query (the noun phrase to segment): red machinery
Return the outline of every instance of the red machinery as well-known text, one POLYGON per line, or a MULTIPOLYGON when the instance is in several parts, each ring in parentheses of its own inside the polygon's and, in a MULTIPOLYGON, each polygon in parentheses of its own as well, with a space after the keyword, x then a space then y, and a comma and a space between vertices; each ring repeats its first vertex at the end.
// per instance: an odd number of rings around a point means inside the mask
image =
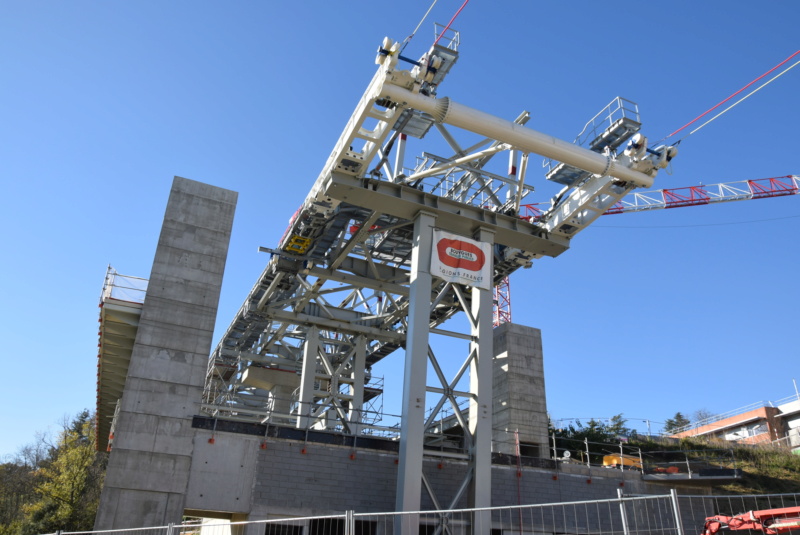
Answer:
POLYGON ((702 535, 714 535, 721 529, 742 530, 759 530, 768 535, 775 535, 785 532, 800 529, 800 507, 791 507, 787 508, 775 509, 748 512, 733 516, 719 515, 707 518, 702 535))

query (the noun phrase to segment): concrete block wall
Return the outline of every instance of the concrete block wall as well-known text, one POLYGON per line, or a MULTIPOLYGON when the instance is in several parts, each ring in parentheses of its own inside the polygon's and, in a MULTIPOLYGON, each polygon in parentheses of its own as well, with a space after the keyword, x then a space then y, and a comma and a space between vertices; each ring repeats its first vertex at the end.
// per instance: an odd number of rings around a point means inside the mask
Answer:
MULTIPOLYGON (((252 500, 251 519, 262 519, 287 515, 298 516, 336 514, 348 510, 359 512, 385 512, 394 510, 398 469, 398 453, 273 439, 259 452, 252 500)), ((442 460, 426 458, 423 468, 440 503, 449 506, 463 480, 466 470, 466 463, 447 459, 442 460)), ((433 503, 427 493, 423 492, 422 509, 433 509, 433 503)), ((453 506, 466 508, 466 494, 453 506)))
POLYGON ((397 453, 380 451, 360 450, 342 446, 334 446, 298 441, 272 439, 267 442, 266 449, 259 450, 250 516, 250 520, 263 519, 282 515, 303 516, 326 514, 336 514, 349 509, 364 512, 390 511, 394 508, 397 473, 397 453))
MULTIPOLYGON (((305 516, 339 514, 347 510, 363 513, 393 511, 395 503, 395 490, 398 471, 397 453, 270 438, 266 448, 258 451, 249 520, 256 520, 289 516, 305 516)), ((643 481, 639 472, 575 465, 562 465, 560 470, 522 467, 522 476, 518 478, 516 466, 492 465, 492 506, 505 506, 617 498, 618 488, 626 494, 669 494, 669 486, 643 481)), ((465 496, 453 505, 451 501, 466 472, 466 463, 458 460, 425 458, 424 471, 442 506, 448 508, 467 508, 465 496)), ((433 509, 433 503, 423 490, 422 510, 433 509)))

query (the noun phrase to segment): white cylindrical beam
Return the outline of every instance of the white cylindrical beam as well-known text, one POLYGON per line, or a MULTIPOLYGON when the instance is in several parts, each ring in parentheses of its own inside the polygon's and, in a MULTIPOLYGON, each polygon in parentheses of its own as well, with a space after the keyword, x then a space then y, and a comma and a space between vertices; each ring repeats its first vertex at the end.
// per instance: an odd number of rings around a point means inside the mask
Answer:
POLYGON ((379 97, 385 97, 393 101, 430 114, 439 122, 449 124, 511 145, 521 150, 538 154, 599 175, 608 175, 644 188, 652 187, 654 181, 653 177, 626 167, 616 165, 609 157, 515 123, 457 103, 447 98, 437 99, 422 95, 391 84, 384 84, 379 97))

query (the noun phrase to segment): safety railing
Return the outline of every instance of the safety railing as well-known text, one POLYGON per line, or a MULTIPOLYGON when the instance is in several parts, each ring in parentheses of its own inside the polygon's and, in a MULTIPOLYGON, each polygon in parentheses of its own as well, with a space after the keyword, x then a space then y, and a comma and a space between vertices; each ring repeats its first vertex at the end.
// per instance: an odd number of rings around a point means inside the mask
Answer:
POLYGON ((620 97, 616 97, 605 107, 592 118, 586 124, 582 130, 576 137, 574 143, 580 146, 586 145, 586 143, 598 138, 606 130, 613 127, 619 120, 628 119, 639 124, 640 120, 638 105, 630 100, 620 97))
POLYGON ((775 402, 769 401, 761 401, 729 411, 709 416, 690 423, 683 427, 677 428, 671 432, 675 435, 688 431, 702 427, 709 426, 717 422, 752 411, 766 407, 774 407, 798 400, 800 396, 794 395, 779 400, 775 402))
POLYGON ((643 450, 638 447, 632 447, 623 442, 615 444, 568 439, 551 435, 551 450, 554 457, 563 463, 610 468, 622 470, 637 470, 645 476, 662 476, 666 478, 736 478, 741 476, 733 450, 729 448, 694 450, 643 450))
POLYGON ((625 496, 620 489, 616 498, 597 500, 482 508, 406 512, 360 513, 353 511, 329 515, 277 518, 239 522, 211 519, 192 519, 182 523, 156 527, 77 532, 58 532, 49 535, 256 535, 450 535, 535 534, 543 535, 571 533, 575 534, 634 535, 696 535, 702 532, 707 518, 721 514, 732 516, 750 511, 782 509, 800 506, 800 494, 736 495, 679 495, 674 490, 665 495, 625 496))
POLYGON ((457 51, 460 44, 460 34, 459 32, 439 23, 434 23, 434 35, 435 41, 449 49, 457 51))
POLYGON ((252 534, 281 535, 358 535, 364 534, 399 535, 460 535, 502 533, 537 533, 541 534, 574 533, 603 533, 607 535, 682 535, 675 513, 676 495, 632 497, 590 501, 483 508, 404 512, 368 513, 346 512, 342 514, 237 522, 210 519, 150 528, 85 532, 60 532, 54 535, 114 534, 125 535, 248 535, 252 534))
MULTIPOLYGON (((628 139, 640 126, 640 118, 637 104, 622 97, 616 97, 585 124, 583 128, 574 139, 573 143, 599 152, 607 145, 612 149, 616 149, 618 145, 628 139)), ((542 164, 547 175, 561 163, 556 160, 545 158, 542 164)))
POLYGON ((101 297, 101 302, 111 299, 122 301, 137 303, 143 303, 145 299, 148 283, 148 279, 120 274, 112 267, 108 266, 101 297))

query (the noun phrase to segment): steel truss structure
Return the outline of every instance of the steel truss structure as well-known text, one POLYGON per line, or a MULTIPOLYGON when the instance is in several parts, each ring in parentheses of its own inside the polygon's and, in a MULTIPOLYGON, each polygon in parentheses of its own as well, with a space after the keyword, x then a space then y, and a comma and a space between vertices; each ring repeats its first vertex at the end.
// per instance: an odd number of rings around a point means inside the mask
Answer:
MULTIPOLYGON (((676 152, 667 146, 649 151, 637 137, 620 156, 601 143, 584 148, 523 127, 530 116, 525 111, 511 122, 436 96, 440 84, 458 59, 459 33, 451 31, 416 62, 400 56, 400 44, 385 38, 375 61, 380 65, 309 193, 276 248, 261 248, 272 256, 210 358, 202 409, 213 417, 355 433, 386 432, 368 413, 365 402, 378 393, 368 387, 371 366, 402 348, 406 349, 397 505, 399 511, 418 511, 423 487, 438 507, 452 507, 462 495, 469 494, 471 507, 490 506, 492 383, 492 291, 445 281, 430 274, 434 227, 492 245, 493 284, 539 257, 563 254, 574 236, 636 187, 650 187, 656 174, 676 152), (455 497, 435 497, 422 471, 423 457, 432 452, 425 446, 442 439, 436 414, 450 404, 464 431, 462 456, 470 468, 455 497), (534 189, 525 181, 529 154, 534 152, 585 172, 565 188, 536 222, 521 218, 522 202, 534 189), (429 341, 432 334, 466 341, 468 349, 454 377, 446 377, 429 341), (444 156, 425 151, 409 169, 404 160, 409 137, 422 140, 431 132, 439 133, 438 143, 453 153, 444 156), (500 152, 509 155, 509 172, 488 171, 487 166, 500 152), (463 310, 467 329, 447 330, 442 324, 463 310), (438 395, 434 411, 425 419, 427 395, 438 395), (428 385, 428 362, 435 371, 436 384, 428 385), (464 399, 470 400, 464 414, 457 408, 464 399)), ((617 147, 635 131, 613 135, 617 147)))
MULTIPOLYGON (((718 203, 780 197, 800 194, 800 176, 794 175, 755 179, 722 183, 675 188, 667 188, 659 190, 643 192, 633 192, 622 198, 603 214, 607 215, 692 206, 700 206, 718 203)), ((522 216, 529 220, 538 221, 544 212, 549 208, 549 204, 534 204, 522 204, 522 216)))
MULTIPOLYGON (((800 194, 800 176, 793 175, 774 177, 705 185, 666 189, 644 192, 634 191, 622 198, 602 215, 609 215, 682 207, 707 205, 725 202, 781 197, 800 194)), ((512 321, 510 282, 506 276, 495 288, 495 304, 494 321, 495 325, 512 321)), ((521 205, 521 216, 530 221, 539 221, 550 207, 549 203, 538 204, 534 203, 521 205)), ((554 164, 547 160, 545 167, 552 168, 554 164)))
POLYGON ((800 194, 800 177, 789 174, 789 176, 765 178, 709 185, 703 185, 680 188, 665 189, 651 192, 635 192, 621 200, 608 210, 607 214, 613 214, 680 207, 704 205, 725 202, 777 197, 800 194))

